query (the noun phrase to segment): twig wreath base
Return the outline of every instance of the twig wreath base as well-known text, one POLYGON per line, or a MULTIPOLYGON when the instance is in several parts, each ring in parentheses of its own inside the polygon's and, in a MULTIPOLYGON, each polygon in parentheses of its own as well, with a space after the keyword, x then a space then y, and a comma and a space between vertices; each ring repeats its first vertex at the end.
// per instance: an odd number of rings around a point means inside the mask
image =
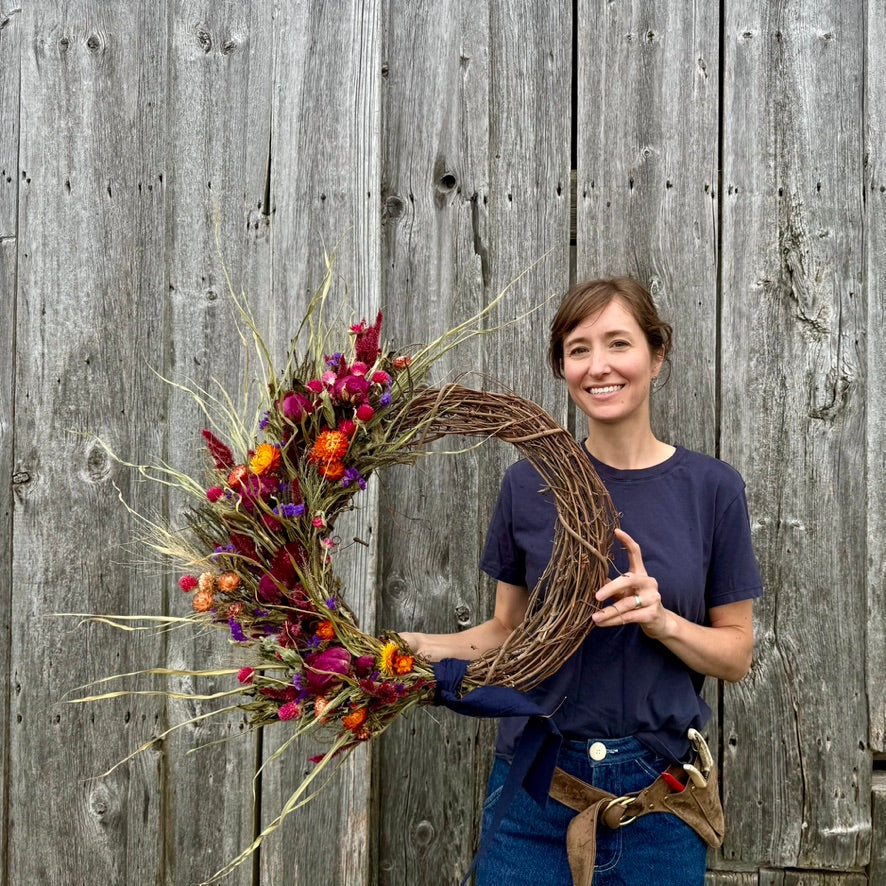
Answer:
POLYGON ((439 390, 429 389, 416 399, 404 417, 405 426, 414 421, 424 428, 420 444, 448 435, 495 437, 516 447, 536 468, 554 497, 558 518, 551 561, 531 596, 524 620, 501 648, 483 655, 468 667, 467 679, 477 685, 502 685, 526 691, 556 672, 575 651, 594 624, 590 616, 600 607, 594 594, 608 578, 608 555, 616 519, 610 497, 579 443, 537 404, 514 395, 474 390, 452 384, 439 390))

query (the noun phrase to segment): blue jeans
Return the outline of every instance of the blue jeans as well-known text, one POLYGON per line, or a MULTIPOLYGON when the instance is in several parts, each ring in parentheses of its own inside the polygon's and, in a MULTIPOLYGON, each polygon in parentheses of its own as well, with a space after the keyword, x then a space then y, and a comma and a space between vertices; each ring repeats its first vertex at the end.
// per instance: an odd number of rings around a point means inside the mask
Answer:
MULTIPOLYGON (((670 813, 652 813, 614 831, 601 824, 597 833, 597 854, 592 886, 702 886, 706 868, 706 844, 691 827, 670 813)), ((573 883, 566 853, 566 828, 576 812, 550 797, 544 810, 521 788, 477 868, 476 886, 569 886, 573 883)), ((669 763, 633 738, 599 740, 607 748, 604 760, 592 760, 589 749, 597 740, 564 741, 558 761, 560 768, 593 785, 618 796, 647 787, 669 763)), ((482 822, 484 833, 490 827, 498 798, 511 766, 497 757, 489 781, 482 822)))

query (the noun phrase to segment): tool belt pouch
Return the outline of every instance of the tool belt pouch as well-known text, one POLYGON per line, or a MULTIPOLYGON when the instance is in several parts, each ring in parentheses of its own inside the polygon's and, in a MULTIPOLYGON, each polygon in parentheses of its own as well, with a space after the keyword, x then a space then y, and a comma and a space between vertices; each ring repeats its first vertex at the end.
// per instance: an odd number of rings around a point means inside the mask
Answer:
MULTIPOLYGON (((709 846, 719 848, 723 843, 725 827, 724 815, 719 795, 716 769, 712 767, 705 787, 699 787, 690 780, 682 792, 662 792, 662 796, 649 801, 660 804, 660 808, 648 808, 647 812, 662 811, 671 812, 692 827, 709 846)), ((649 788, 650 793, 660 793, 649 788)), ((656 785, 663 781, 659 780, 656 785)))

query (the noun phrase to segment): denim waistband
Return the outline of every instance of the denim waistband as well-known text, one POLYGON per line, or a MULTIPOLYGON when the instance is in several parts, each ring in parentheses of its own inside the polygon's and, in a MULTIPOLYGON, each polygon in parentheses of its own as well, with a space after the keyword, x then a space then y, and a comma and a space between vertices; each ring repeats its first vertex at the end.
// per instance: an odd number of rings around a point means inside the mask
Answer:
POLYGON ((578 755, 588 759, 593 745, 601 745, 605 748, 606 753, 602 760, 592 760, 596 764, 610 764, 628 761, 643 757, 647 758, 656 756, 655 752, 638 739, 634 737, 614 738, 597 738, 592 737, 583 739, 565 739, 562 744, 561 753, 569 756, 578 755))

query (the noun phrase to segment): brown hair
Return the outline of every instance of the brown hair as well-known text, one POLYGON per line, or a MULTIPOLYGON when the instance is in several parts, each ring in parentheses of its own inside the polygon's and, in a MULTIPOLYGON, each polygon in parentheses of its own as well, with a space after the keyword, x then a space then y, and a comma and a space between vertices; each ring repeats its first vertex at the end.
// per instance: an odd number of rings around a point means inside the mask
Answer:
POLYGON ((653 353, 661 354, 665 360, 670 352, 673 331, 672 326, 660 317, 649 291, 636 279, 624 276, 610 278, 588 280, 573 285, 564 296, 551 325, 548 359, 555 377, 563 379, 563 342, 566 336, 586 318, 600 311, 616 298, 620 299, 633 316, 642 330, 653 353))

